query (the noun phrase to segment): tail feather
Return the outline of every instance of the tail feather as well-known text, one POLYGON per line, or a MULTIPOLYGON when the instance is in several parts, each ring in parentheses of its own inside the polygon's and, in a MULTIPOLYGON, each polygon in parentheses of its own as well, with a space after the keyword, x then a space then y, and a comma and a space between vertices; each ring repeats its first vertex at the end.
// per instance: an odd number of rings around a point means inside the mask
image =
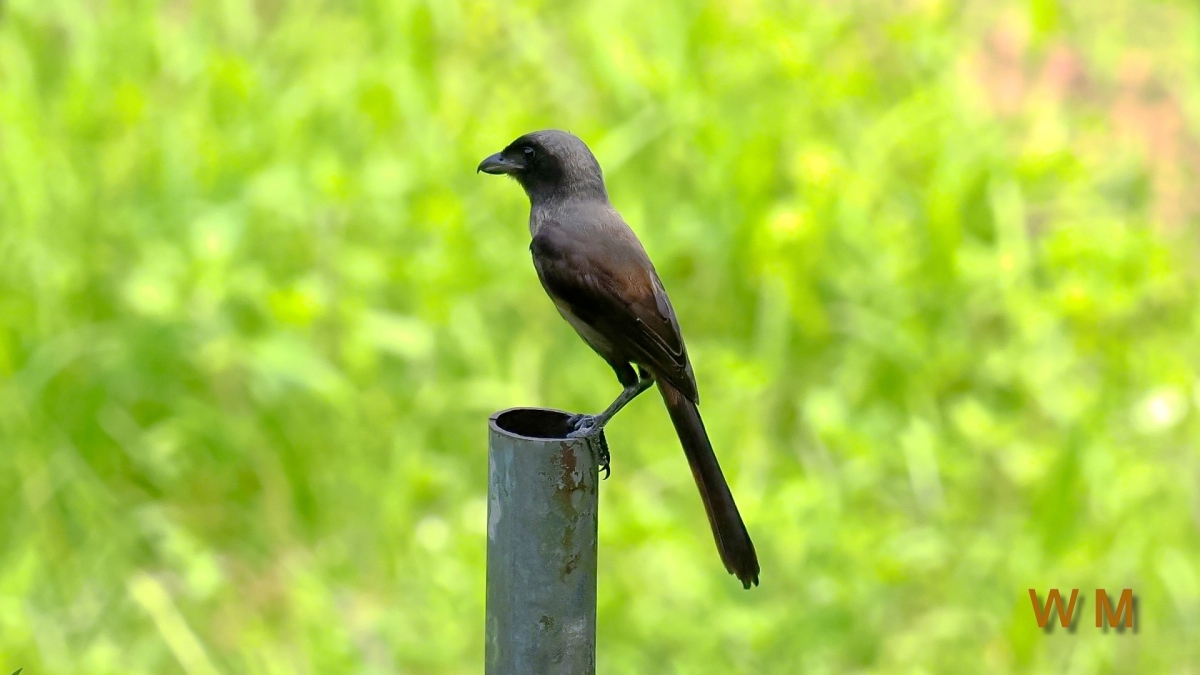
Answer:
POLYGON ((736 576, 747 589, 758 583, 760 569, 755 550, 720 467, 706 432, 696 404, 669 384, 658 379, 659 388, 686 455, 707 513, 719 553, 728 572, 736 576))

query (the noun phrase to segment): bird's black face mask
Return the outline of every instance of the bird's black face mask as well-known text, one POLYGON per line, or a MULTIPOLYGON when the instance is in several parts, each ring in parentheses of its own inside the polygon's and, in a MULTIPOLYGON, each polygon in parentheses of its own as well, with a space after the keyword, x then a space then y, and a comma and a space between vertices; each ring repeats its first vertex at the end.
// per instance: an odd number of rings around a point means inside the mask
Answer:
POLYGON ((603 177, 597 162, 586 146, 572 136, 536 132, 519 137, 500 152, 487 157, 479 165, 476 171, 499 175, 508 175, 518 181, 534 203, 543 203, 556 197, 585 193, 606 197, 603 185, 603 177))
POLYGON ((491 174, 507 174, 517 176, 542 173, 545 168, 544 153, 533 140, 526 137, 520 137, 503 150, 484 159, 476 170, 491 174))

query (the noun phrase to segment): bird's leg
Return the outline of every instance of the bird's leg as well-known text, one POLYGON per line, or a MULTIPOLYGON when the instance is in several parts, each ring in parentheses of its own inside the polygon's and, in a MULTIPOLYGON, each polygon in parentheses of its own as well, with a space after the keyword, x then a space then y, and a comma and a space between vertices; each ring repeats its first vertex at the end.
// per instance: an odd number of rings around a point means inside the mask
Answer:
POLYGON ((580 438, 587 437, 591 444, 593 434, 598 445, 597 457, 600 470, 604 472, 606 480, 610 473, 610 456, 603 428, 623 407, 651 386, 654 382, 653 376, 639 366, 637 372, 627 363, 609 361, 624 388, 614 401, 599 415, 575 414, 567 420, 573 430, 567 434, 567 438, 580 438))
MULTIPOLYGON (((600 430, 622 409, 635 398, 653 385, 654 379, 652 375, 643 370, 639 369, 639 373, 635 380, 626 384, 623 390, 609 406, 601 413, 595 416, 581 414, 572 416, 569 422, 575 429, 567 435, 574 438, 587 436, 596 431, 600 430)), ((633 369, 626 366, 631 374, 633 369)), ((619 376, 624 374, 618 371, 619 376)))

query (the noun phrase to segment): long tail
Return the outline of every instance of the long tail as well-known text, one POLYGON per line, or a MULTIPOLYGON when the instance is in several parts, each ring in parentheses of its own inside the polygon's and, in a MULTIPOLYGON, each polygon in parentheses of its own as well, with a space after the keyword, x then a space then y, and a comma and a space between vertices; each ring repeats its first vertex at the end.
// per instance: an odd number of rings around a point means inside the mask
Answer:
POLYGON ((757 585, 760 569, 754 547, 717 460, 696 405, 671 385, 659 378, 659 388, 688 460, 708 516, 718 550, 728 572, 736 576, 748 590, 752 584, 757 585))

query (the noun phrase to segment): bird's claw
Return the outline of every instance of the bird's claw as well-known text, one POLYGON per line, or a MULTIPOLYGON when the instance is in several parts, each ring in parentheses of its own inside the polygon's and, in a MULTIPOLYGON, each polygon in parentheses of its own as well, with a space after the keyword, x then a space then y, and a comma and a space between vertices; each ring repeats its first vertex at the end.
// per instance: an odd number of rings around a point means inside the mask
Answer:
POLYGON ((611 473, 610 462, 610 455, 605 435, 602 429, 597 437, 598 449, 598 462, 599 470, 604 472, 604 478, 606 481, 611 473))
POLYGON ((565 435, 569 438, 586 438, 596 434, 596 439, 599 471, 604 472, 604 479, 608 478, 611 473, 610 462, 610 455, 606 438, 602 429, 597 433, 595 416, 584 414, 577 414, 569 417, 568 424, 574 429, 565 435))

